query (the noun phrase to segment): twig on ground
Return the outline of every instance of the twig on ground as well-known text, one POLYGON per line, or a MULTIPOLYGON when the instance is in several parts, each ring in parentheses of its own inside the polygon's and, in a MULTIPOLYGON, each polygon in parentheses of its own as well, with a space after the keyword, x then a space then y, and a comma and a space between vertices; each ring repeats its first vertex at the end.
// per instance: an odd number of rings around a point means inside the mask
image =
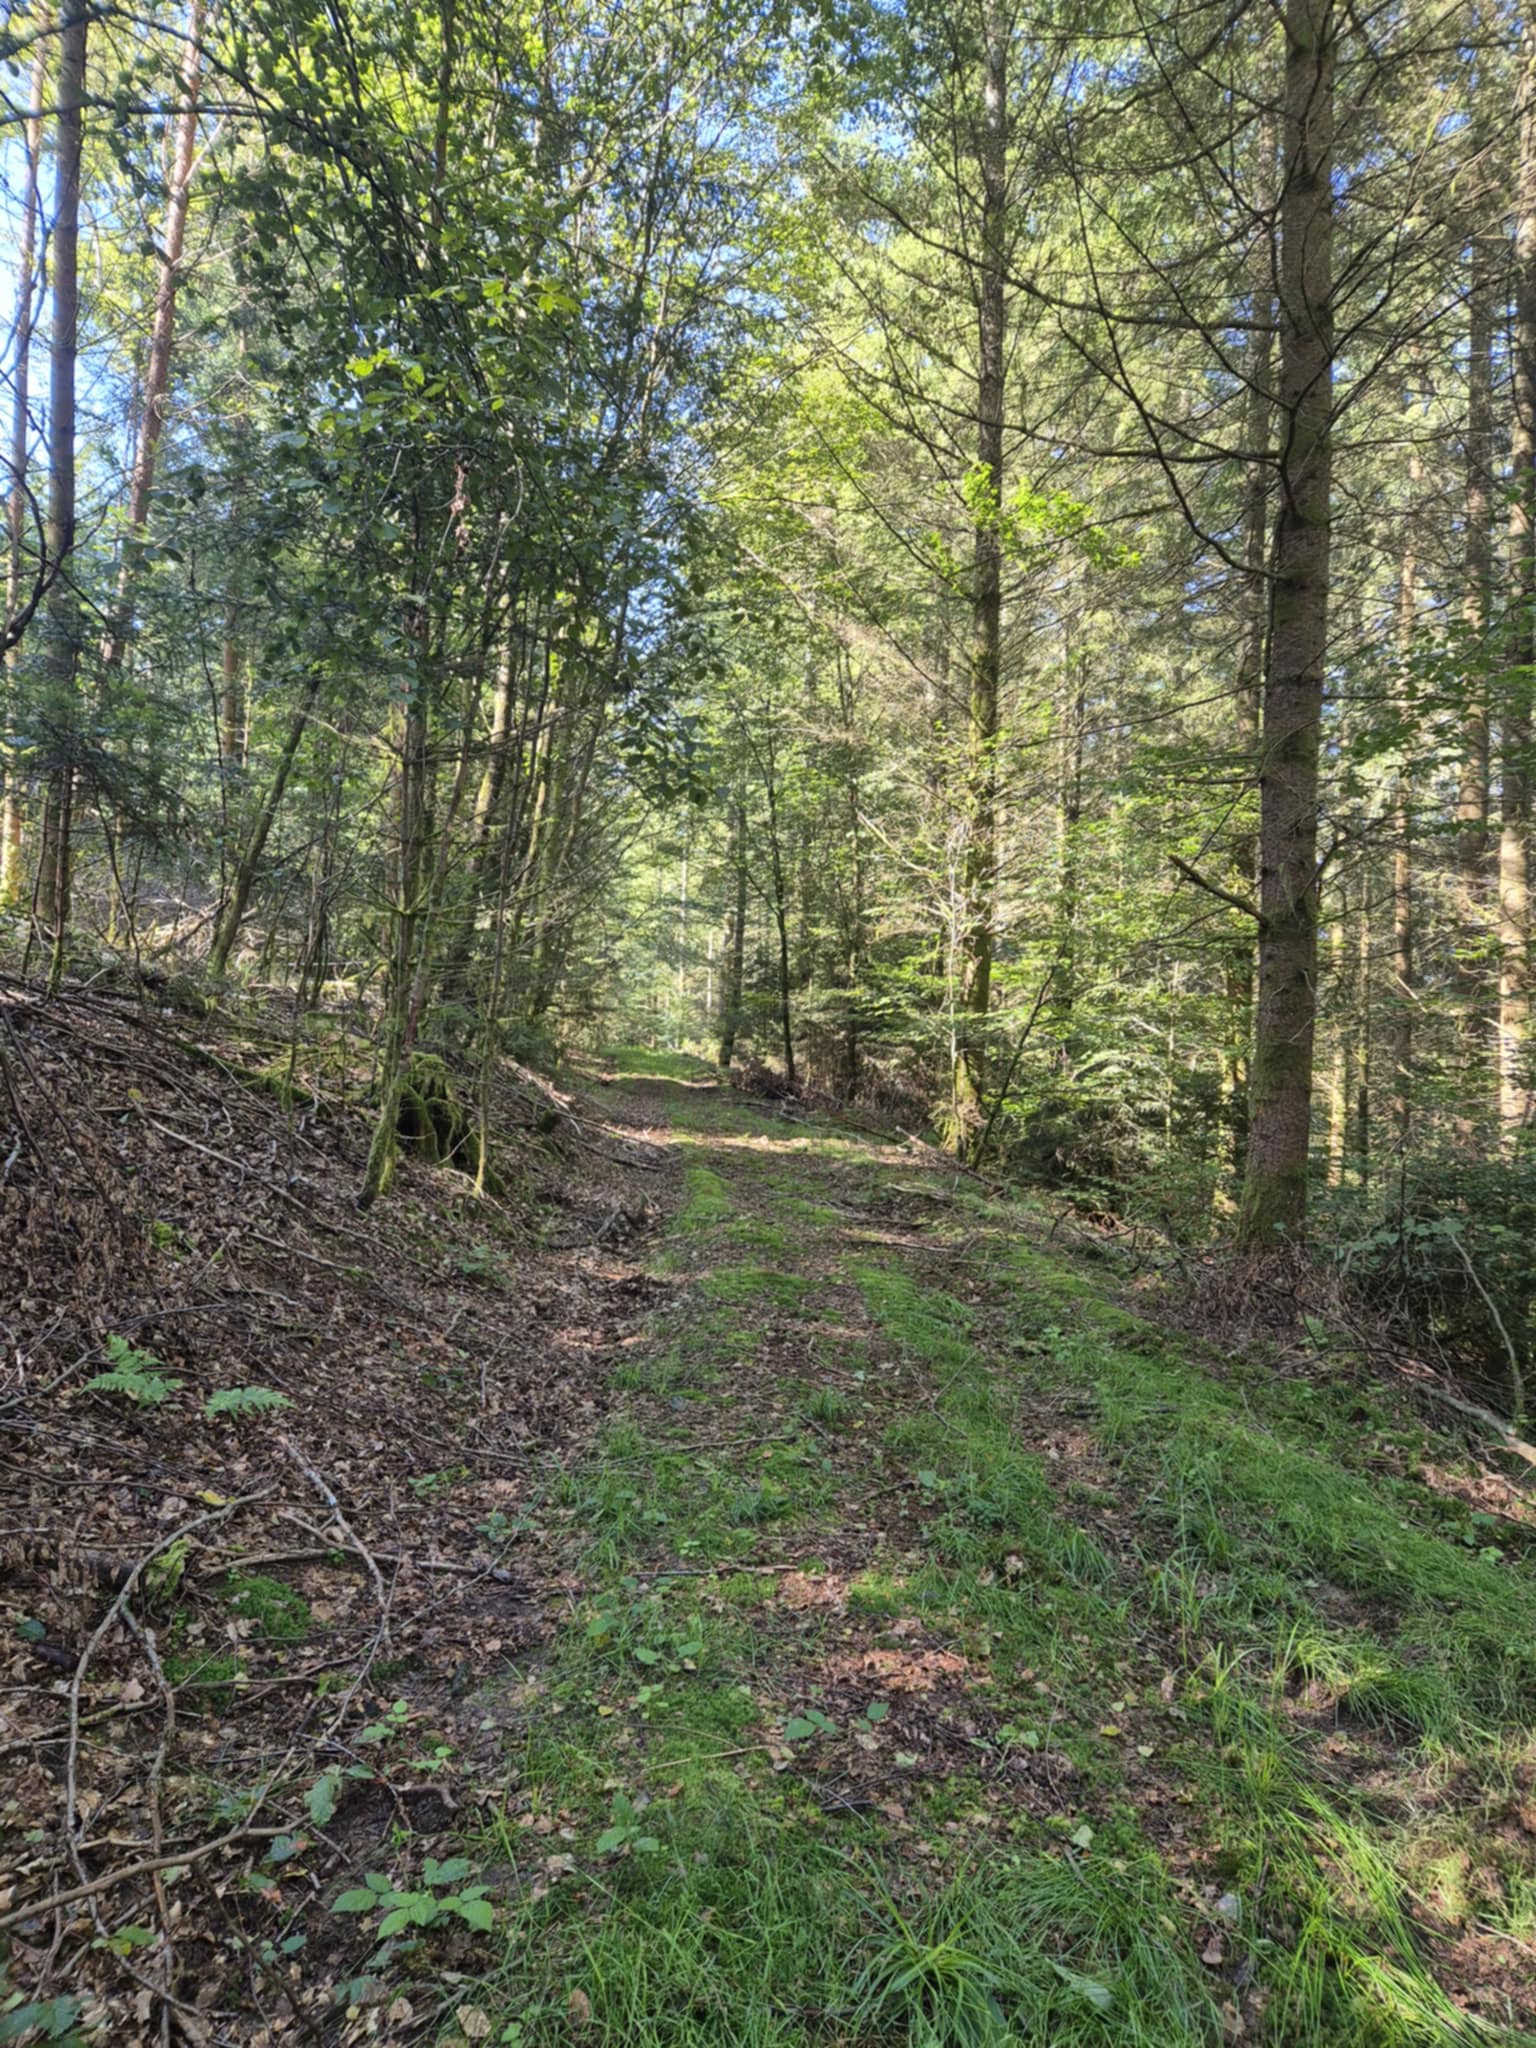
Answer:
MULTIPOLYGON (((328 1507, 337 1526, 346 1537, 349 1545, 365 1563, 372 1581, 381 1612, 386 1618, 386 1636, 390 1599, 377 1561, 352 1528, 346 1517, 332 1488, 287 1435, 280 1435, 278 1440, 286 1455, 308 1481, 328 1507)), ((297 1516, 290 1515, 289 1519, 300 1520, 297 1516)), ((309 1527, 301 1521, 300 1526, 309 1527)))

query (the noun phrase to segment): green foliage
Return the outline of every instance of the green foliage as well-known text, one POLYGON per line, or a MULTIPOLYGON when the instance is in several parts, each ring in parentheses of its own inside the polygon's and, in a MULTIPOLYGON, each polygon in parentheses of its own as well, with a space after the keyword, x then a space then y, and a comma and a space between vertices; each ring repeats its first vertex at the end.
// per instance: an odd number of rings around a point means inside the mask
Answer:
POLYGON ((238 1419, 256 1415, 276 1412, 293 1406, 289 1397, 274 1389, 254 1385, 223 1389, 212 1395, 204 1404, 204 1412, 211 1418, 229 1416, 238 1419))
POLYGON ((467 1858, 452 1857, 439 1861, 428 1856, 423 1864, 421 1889, 399 1890, 388 1876, 369 1871, 361 1887, 345 1890, 332 1902, 331 1911, 343 1915, 359 1915, 368 1918, 381 1942, 456 1921, 481 1936, 491 1933, 496 1915, 485 1885, 465 1886, 462 1881, 472 1873, 467 1858))
POLYGON ((642 1819, 643 1805, 638 1806, 627 1793, 620 1790, 614 1793, 609 1824, 597 1838, 596 1854, 609 1855, 625 1851, 645 1855, 657 1854, 661 1846, 659 1838, 647 1831, 647 1823, 642 1819))
POLYGON ((84 2037, 75 2026, 87 2004, 83 1997, 67 1994, 40 2001, 25 2001, 16 1993, 0 2009, 0 2042, 24 2042, 32 2040, 59 2044, 59 2048, 83 2048, 84 2037))
POLYGON ((134 1406, 152 1408, 165 1404, 182 1387, 182 1380, 158 1371, 160 1360, 151 1353, 135 1347, 119 1335, 107 1337, 104 1348, 112 1363, 111 1368, 86 1382, 86 1390, 120 1394, 134 1406))
POLYGON ((1480 1160, 1464 1156, 1416 1161, 1379 1208, 1368 1210, 1354 1193, 1335 1197, 1328 1212, 1339 1233, 1334 1255, 1342 1273, 1377 1313, 1393 1318, 1414 1337, 1429 1340, 1466 1378, 1489 1387, 1496 1402, 1519 1414, 1536 1342, 1536 1154, 1524 1149, 1511 1160, 1480 1160))

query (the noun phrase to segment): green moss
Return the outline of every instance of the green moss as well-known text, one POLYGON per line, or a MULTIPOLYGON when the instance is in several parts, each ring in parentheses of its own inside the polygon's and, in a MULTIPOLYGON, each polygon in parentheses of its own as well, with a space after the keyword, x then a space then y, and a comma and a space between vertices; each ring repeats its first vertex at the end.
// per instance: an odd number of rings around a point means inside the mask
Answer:
POLYGON ((304 1640, 313 1628, 313 1617, 306 1601, 288 1585, 262 1574, 233 1572, 223 1584, 220 1594, 236 1616, 250 1623, 253 1638, 267 1642, 294 1643, 304 1640))
POLYGON ((700 1292, 707 1297, 737 1307, 756 1307, 770 1312, 795 1313, 814 1290, 815 1283, 798 1275, 762 1267, 737 1266, 720 1269, 706 1276, 700 1283, 700 1292))

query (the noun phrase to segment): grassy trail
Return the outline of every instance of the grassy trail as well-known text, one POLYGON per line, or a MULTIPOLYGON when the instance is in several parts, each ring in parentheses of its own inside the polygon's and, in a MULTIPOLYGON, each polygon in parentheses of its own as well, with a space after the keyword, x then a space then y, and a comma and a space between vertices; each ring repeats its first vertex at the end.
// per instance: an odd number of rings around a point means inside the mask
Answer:
POLYGON ((1206 1358, 1130 1311, 1100 1274, 1049 1250, 1038 1217, 991 1201, 924 1154, 729 1098, 686 1063, 636 1056, 612 1085, 668 1130, 685 1163, 686 1194, 651 1256, 659 1303, 649 1334, 618 1369, 626 1397, 594 1457, 565 1477, 563 1503, 582 1545, 568 1628, 527 1687, 506 1815, 472 1845, 506 1900, 503 1961, 477 1995, 500 2041, 661 2048, 786 2048, 803 2043, 989 2048, 1012 2044, 1384 2044, 1530 2039, 1536 1957, 1536 1806, 1529 1713, 1536 1673, 1536 1598, 1529 1523, 1472 1505, 1473 1473, 1416 1418, 1385 1405, 1343 1365, 1298 1381, 1256 1364, 1206 1358))

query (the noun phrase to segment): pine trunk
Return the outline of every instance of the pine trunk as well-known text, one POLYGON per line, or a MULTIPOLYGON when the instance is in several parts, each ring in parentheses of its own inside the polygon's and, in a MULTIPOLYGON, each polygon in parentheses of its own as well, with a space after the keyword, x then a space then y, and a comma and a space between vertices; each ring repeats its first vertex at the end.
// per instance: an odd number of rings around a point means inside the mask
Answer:
POLYGON ((1490 741, 1487 693, 1480 663, 1491 624, 1492 600, 1494 275, 1486 232, 1476 222, 1470 244, 1466 437, 1465 444, 1465 612, 1472 652, 1465 709, 1457 800, 1457 904, 1456 977, 1463 1014, 1466 1047, 1465 1099, 1457 1115, 1458 1132, 1464 1144, 1475 1142, 1479 1120, 1476 1108, 1489 1100, 1490 1040, 1484 967, 1489 810, 1490 741))
POLYGON ((1531 666, 1536 650, 1536 33, 1525 39, 1520 62, 1514 261, 1515 313, 1511 355, 1513 419, 1511 442, 1511 586, 1509 666, 1503 689, 1499 866, 1499 1115, 1505 1150, 1511 1151, 1529 1119, 1528 1039, 1531 998, 1529 947, 1529 878, 1531 699, 1531 666))
MULTIPOLYGON (((31 342, 34 329, 39 213, 39 178, 47 40, 40 42, 33 64, 25 147, 12 376, 13 404, 10 456, 11 483, 7 509, 8 547, 6 590, 6 622, 8 629, 19 613, 28 511, 26 484, 29 451, 31 342)), ((0 752, 3 791, 0 795, 0 910, 15 907, 22 895, 22 806, 19 776, 13 764, 0 752)), ((0 702, 0 735, 10 727, 20 643, 6 648, 5 693, 0 702)))
POLYGON ((1318 950, 1318 766, 1328 617, 1331 527, 1332 303, 1332 138, 1336 28, 1330 0, 1286 0, 1287 45, 1279 298, 1279 408, 1284 438, 1274 548, 1274 576, 1260 758, 1259 906, 1261 918, 1248 1154, 1238 1233, 1246 1248, 1262 1250, 1303 1236, 1306 1218, 1318 950))
POLYGON ((65 0, 59 35, 58 109, 55 136, 55 189, 51 252, 53 277, 49 423, 49 498, 45 542, 51 579, 45 626, 45 668, 49 718, 55 733, 56 762, 50 780, 48 804, 51 825, 40 878, 40 912, 53 937, 49 987, 56 990, 63 976, 70 913, 75 704, 79 649, 79 609, 68 565, 75 543, 75 489, 76 373, 79 311, 78 236, 86 56, 89 18, 75 0, 65 0))
POLYGON ((960 973, 953 1087, 957 1146, 964 1153, 974 1135, 985 1087, 985 1031, 990 1012, 997 882, 997 745, 1001 671, 1003 434, 1006 358, 1007 111, 1008 30, 999 0, 984 5, 982 103, 977 143, 981 186, 978 257, 974 267, 978 349, 977 418, 967 776, 960 973))

